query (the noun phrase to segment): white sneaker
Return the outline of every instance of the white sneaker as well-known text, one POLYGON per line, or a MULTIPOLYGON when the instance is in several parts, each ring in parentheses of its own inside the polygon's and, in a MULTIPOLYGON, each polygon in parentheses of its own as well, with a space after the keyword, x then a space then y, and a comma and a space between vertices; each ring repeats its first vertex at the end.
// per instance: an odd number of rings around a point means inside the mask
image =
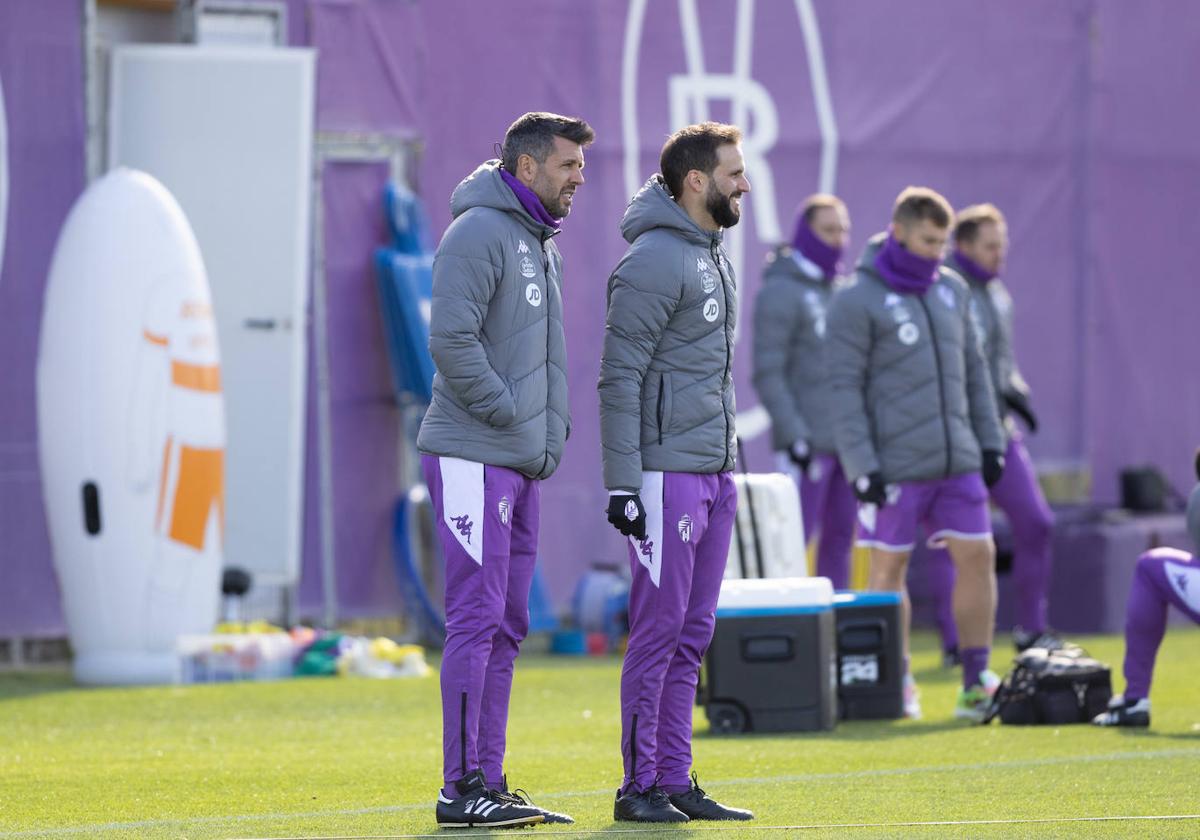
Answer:
POLYGON ((922 718, 922 712, 920 704, 920 694, 916 683, 911 673, 906 673, 903 682, 903 703, 904 717, 913 720, 918 720, 922 718))

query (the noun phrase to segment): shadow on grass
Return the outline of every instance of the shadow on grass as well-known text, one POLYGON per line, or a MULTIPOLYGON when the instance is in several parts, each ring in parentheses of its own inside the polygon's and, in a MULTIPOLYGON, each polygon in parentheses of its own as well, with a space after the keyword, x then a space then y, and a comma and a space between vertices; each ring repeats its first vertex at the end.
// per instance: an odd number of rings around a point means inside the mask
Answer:
POLYGON ((735 734, 716 734, 707 729, 696 731, 693 737, 717 740, 732 740, 737 739, 750 741, 764 739, 801 741, 814 738, 825 740, 870 741, 913 737, 973 728, 972 724, 955 720, 917 721, 842 721, 832 730, 824 730, 800 732, 750 732, 735 734))
POLYGON ((61 669, 0 672, 0 703, 11 700, 17 700, 29 697, 78 689, 69 670, 65 668, 61 669))

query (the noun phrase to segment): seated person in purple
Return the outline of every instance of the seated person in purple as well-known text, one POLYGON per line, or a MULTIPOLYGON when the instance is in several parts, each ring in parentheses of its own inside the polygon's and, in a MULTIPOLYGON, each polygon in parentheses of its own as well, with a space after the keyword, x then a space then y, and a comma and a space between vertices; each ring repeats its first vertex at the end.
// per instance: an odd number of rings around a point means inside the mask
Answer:
MULTIPOLYGON (((1092 723, 1103 726, 1148 727, 1150 722, 1150 690, 1156 656, 1166 630, 1168 606, 1173 605, 1196 623, 1200 623, 1200 563, 1196 556, 1180 550, 1165 547, 1148 550, 1138 560, 1127 604, 1125 629, 1126 649, 1123 670, 1126 682, 1125 693, 1112 698, 1107 710, 1094 718, 1092 723)), ((1187 526, 1194 544, 1200 549, 1200 483, 1191 491, 1186 510, 1187 526)), ((1196 474, 1200 480, 1200 450, 1196 458, 1196 474)))

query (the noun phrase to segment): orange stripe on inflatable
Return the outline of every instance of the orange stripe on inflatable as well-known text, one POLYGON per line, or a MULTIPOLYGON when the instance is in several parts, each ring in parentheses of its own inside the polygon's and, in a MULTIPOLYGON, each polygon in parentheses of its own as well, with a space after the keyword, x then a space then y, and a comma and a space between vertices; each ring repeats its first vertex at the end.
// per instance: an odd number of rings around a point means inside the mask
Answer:
POLYGON ((176 361, 172 361, 172 380, 175 385, 188 389, 207 392, 219 392, 221 389, 219 365, 197 365, 176 361))
POLYGON ((168 346, 168 338, 164 336, 160 336, 145 330, 143 332, 144 339, 153 344, 165 347, 168 346))
POLYGON ((169 533, 171 539, 199 550, 204 548, 205 534, 213 506, 217 507, 220 527, 223 535, 224 503, 224 451, 220 449, 199 449, 181 445, 180 450, 179 477, 177 484, 169 533))
POLYGON ((161 525, 166 493, 166 488, 171 451, 173 440, 170 434, 166 440, 164 447, 162 461, 155 525, 156 531, 160 529, 161 525))

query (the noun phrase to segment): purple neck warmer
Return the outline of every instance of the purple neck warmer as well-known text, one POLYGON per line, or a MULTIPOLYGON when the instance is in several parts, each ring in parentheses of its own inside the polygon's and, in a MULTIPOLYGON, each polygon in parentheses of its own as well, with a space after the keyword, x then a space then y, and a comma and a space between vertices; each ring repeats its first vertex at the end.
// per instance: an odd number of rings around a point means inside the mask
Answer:
POLYGON ((940 260, 922 258, 910 252, 889 233, 882 247, 876 256, 874 262, 875 267, 887 285, 896 292, 907 294, 924 294, 936 279, 940 260))
POLYGON ((561 219, 557 219, 551 216, 535 193, 512 174, 500 168, 500 175, 516 196, 521 204, 532 218, 556 230, 561 226, 561 219))
POLYGON ((969 276, 969 279, 974 279, 985 283, 994 279, 998 276, 997 272, 988 271, 978 264, 966 256, 960 250, 956 249, 953 253, 955 259, 969 276))
POLYGON ((826 280, 831 280, 840 273, 841 266, 840 262, 844 249, 831 247, 816 236, 801 215, 797 220, 792 244, 793 248, 821 269, 826 280))

